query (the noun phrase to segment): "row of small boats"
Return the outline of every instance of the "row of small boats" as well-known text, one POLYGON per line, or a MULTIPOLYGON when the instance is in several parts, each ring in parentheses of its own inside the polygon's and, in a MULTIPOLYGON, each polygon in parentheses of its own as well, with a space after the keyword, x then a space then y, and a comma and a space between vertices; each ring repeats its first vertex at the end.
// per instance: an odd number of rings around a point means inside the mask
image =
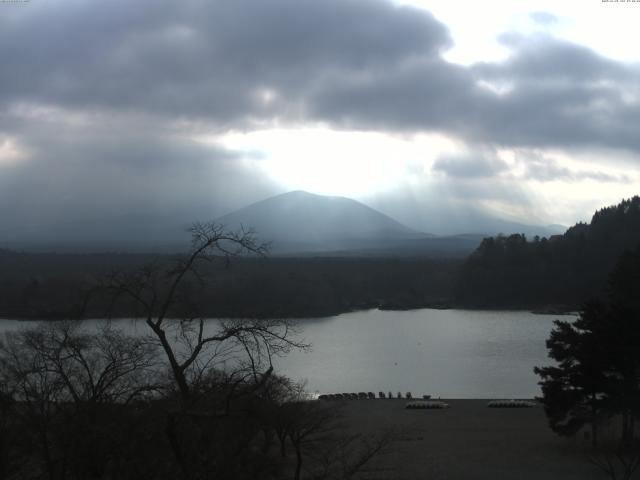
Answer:
MULTIPOLYGON (((492 400, 487 403, 488 408, 532 408, 536 406, 536 402, 525 400, 492 400)), ((449 408, 449 404, 441 401, 415 401, 406 403, 405 408, 410 409, 440 409, 449 408)))
POLYGON ((536 402, 525 400, 515 400, 493 400, 487 403, 488 408, 532 408, 536 406, 536 402))
POLYGON ((444 409, 449 408, 449 404, 442 401, 436 400, 432 401, 420 401, 408 402, 404 405, 406 409, 444 409))
MULTIPOLYGON (((380 391, 377 397, 373 392, 346 393, 326 394, 319 395, 318 400, 350 400, 393 399, 393 398, 411 400, 405 404, 405 408, 410 409, 438 409, 449 408, 449 404, 439 400, 431 400, 431 395, 423 395, 422 400, 413 400, 412 392, 406 392, 403 396, 399 391, 395 397, 390 391, 388 394, 380 391)), ((487 403, 487 407, 492 408, 531 408, 537 406, 536 402, 527 400, 504 399, 502 400, 492 400, 487 403)))
MULTIPOLYGON (((380 391, 377 396, 372 392, 346 393, 322 394, 318 396, 318 400, 346 400, 377 399, 375 398, 384 399, 391 399, 395 398, 400 399, 404 398, 409 400, 413 399, 412 392, 407 392, 403 395, 400 391, 395 396, 389 391, 387 395, 385 392, 380 391)), ((430 399, 431 395, 423 395, 423 399, 430 399)))

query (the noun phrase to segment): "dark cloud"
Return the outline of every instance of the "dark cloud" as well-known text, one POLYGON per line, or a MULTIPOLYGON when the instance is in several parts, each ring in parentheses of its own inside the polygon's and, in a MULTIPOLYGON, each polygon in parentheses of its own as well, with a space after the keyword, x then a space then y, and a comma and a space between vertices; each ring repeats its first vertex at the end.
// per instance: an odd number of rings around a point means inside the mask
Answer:
MULTIPOLYGON (((253 123, 323 121, 346 128, 444 132, 470 142, 518 146, 603 147, 640 151, 640 116, 636 89, 640 76, 640 68, 605 58, 589 49, 545 35, 503 35, 502 40, 513 51, 508 60, 465 67, 449 63, 440 56, 452 43, 446 26, 424 11, 379 0, 328 0, 320 2, 293 0, 221 0, 214 2, 125 1, 95 2, 73 0, 64 3, 36 2, 0 19, 0 55, 4 61, 0 79, 0 104, 6 107, 21 103, 52 104, 72 108, 142 112, 172 118, 201 118, 218 128, 249 128, 253 123)), ((551 21, 551 15, 539 11, 531 16, 539 21, 551 21)))
POLYGON ((614 175, 595 170, 575 170, 561 165, 556 161, 543 155, 530 152, 519 156, 518 160, 526 170, 523 176, 524 179, 530 179, 542 182, 560 181, 565 182, 575 182, 589 180, 605 183, 627 183, 631 181, 630 178, 624 175, 614 175))
POLYGON ((524 36, 517 34, 505 34, 499 37, 503 44, 513 49, 513 54, 507 61, 490 64, 479 64, 474 67, 475 72, 484 78, 508 79, 521 83, 543 83, 551 84, 565 80, 586 84, 606 80, 614 80, 623 84, 638 78, 638 69, 606 58, 585 47, 565 41, 543 34, 535 34, 528 36, 524 36))
POLYGON ((35 2, 14 18, 0 19, 0 56, 4 62, 0 77, 0 95, 4 102, 29 101, 100 108, 137 109, 173 115, 201 115, 224 125, 252 117, 274 117, 289 114, 313 87, 334 71, 369 72, 388 68, 412 56, 435 55, 451 43, 446 28, 427 13, 408 7, 395 7, 381 0, 326 0, 322 1, 276 0, 271 1, 223 0, 214 2, 186 1, 114 0, 109 2, 35 2), (273 102, 261 102, 260 93, 266 89, 275 94, 273 102))
POLYGON ((509 146, 579 148, 600 147, 640 152, 640 138, 636 133, 640 127, 640 112, 637 85, 640 80, 640 68, 604 58, 586 48, 547 36, 506 37, 513 52, 507 61, 493 63, 481 63, 466 67, 452 65, 439 58, 420 59, 376 75, 327 83, 313 100, 316 115, 343 125, 396 130, 432 130, 444 132, 469 142, 509 146))
MULTIPOLYGON (((624 97, 640 79, 640 68, 604 58, 584 47, 539 34, 531 36, 504 35, 501 40, 514 51, 508 61, 461 67, 444 61, 440 54, 452 44, 446 27, 421 9, 395 6, 384 0, 326 0, 321 2, 292 0, 221 0, 214 2, 127 1, 93 2, 74 0, 65 3, 35 2, 0 19, 0 55, 4 62, 0 78, 0 97, 5 106, 23 102, 126 111, 139 111, 176 116, 200 116, 223 127, 237 126, 248 120, 282 119, 291 121, 324 120, 358 128, 437 130, 484 141, 516 144, 572 146, 586 143, 633 149, 640 148, 636 133, 639 121, 638 100, 624 97), (508 85, 507 93, 499 94, 481 85, 508 85)), ((549 21, 551 16, 540 11, 532 16, 541 21, 549 21)))
POLYGON ((317 91, 311 100, 310 114, 352 128, 358 126, 379 129, 419 131, 424 130, 442 131, 457 134, 476 116, 477 110, 468 108, 482 100, 483 93, 474 84, 467 70, 463 67, 447 63, 438 57, 417 60, 374 75, 334 78, 317 91))

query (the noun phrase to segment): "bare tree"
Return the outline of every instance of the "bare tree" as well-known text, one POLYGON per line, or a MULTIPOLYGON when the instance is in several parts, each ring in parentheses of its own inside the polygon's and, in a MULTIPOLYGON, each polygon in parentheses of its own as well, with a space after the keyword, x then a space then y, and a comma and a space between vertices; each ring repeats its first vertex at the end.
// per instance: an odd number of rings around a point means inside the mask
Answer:
POLYGON ((623 447, 618 447, 612 451, 605 449, 601 449, 596 453, 592 454, 589 459, 591 463, 597 467, 608 476, 611 480, 630 480, 640 465, 640 449, 636 446, 635 448, 623 447))
POLYGON ((348 425, 343 422, 339 405, 306 399, 282 404, 281 421, 286 429, 286 433, 295 453, 293 479, 300 480, 306 472, 306 477, 318 480, 324 479, 343 480, 352 479, 362 472, 374 458, 387 451, 395 438, 394 432, 386 431, 371 435, 350 431, 348 425))
POLYGON ((613 417, 604 420, 600 426, 601 434, 601 441, 593 449, 588 458, 590 462, 612 480, 630 480, 634 475, 640 466, 640 441, 636 438, 627 441, 616 439, 617 434, 615 426, 612 423, 613 417))
POLYGON ((249 467, 246 460, 256 439, 265 429, 254 417, 255 404, 261 402, 266 386, 273 375, 273 358, 287 353, 293 348, 306 349, 307 345, 294 339, 295 328, 289 321, 268 319, 207 320, 200 312, 198 301, 212 284, 207 277, 213 263, 218 262, 228 265, 231 259, 240 255, 266 255, 267 246, 257 242, 252 231, 231 232, 216 223, 197 223, 191 228, 192 244, 188 254, 171 262, 148 264, 133 271, 112 273, 100 286, 112 294, 113 305, 124 298, 133 303, 166 357, 171 377, 177 391, 179 402, 178 409, 169 408, 166 415, 165 435, 183 478, 189 479, 212 474, 232 478, 241 468, 249 467), (200 294, 193 298, 193 289, 199 289, 200 294))
POLYGON ((305 344, 292 340, 292 324, 283 320, 262 320, 248 319, 229 321, 208 324, 203 316, 199 315, 197 305, 189 299, 188 291, 193 281, 203 289, 207 284, 203 266, 218 259, 228 263, 231 258, 244 254, 265 255, 268 245, 257 243, 253 231, 241 229, 237 232, 232 232, 215 223, 196 223, 190 230, 193 239, 190 253, 169 266, 147 265, 133 272, 120 272, 110 275, 101 286, 114 293, 114 299, 126 297, 134 302, 165 354, 174 380, 184 405, 188 405, 192 398, 193 391, 205 371, 212 366, 232 363, 238 385, 250 379, 257 385, 273 372, 272 357, 287 353, 292 348, 306 348, 305 344), (181 321, 170 318, 176 315, 181 315, 181 321))
POLYGON ((157 370, 156 364, 155 346, 144 339, 128 336, 106 323, 97 331, 82 331, 82 323, 66 321, 42 324, 35 328, 7 333, 0 347, 0 362, 8 382, 12 385, 14 395, 23 400, 48 398, 53 402, 128 403, 139 395, 158 389, 159 385, 153 382, 157 370))
POLYGON ((313 476, 314 480, 349 480, 355 478, 366 470, 375 470, 370 466, 375 458, 390 452, 390 448, 397 437, 397 433, 392 430, 383 431, 376 435, 365 435, 361 433, 348 433, 343 430, 331 436, 319 449, 311 452, 315 460, 316 467, 313 476))
MULTIPOLYGON (((143 397, 159 388, 154 379, 156 355, 154 346, 140 338, 130 337, 106 324, 98 331, 85 329, 77 322, 52 322, 6 334, 0 345, 0 375, 5 397, 17 405, 12 410, 11 422, 22 430, 22 437, 37 446, 38 462, 28 457, 31 448, 23 449, 33 470, 41 469, 49 479, 64 478, 70 468, 83 468, 92 462, 78 454, 79 449, 85 452, 100 425, 110 425, 110 407, 125 406, 134 399, 143 397)), ((113 439, 100 438, 107 442, 113 439)))
POLYGON ((396 437, 394 432, 386 431, 373 435, 368 435, 350 430, 342 415, 343 404, 316 400, 306 393, 304 383, 297 383, 286 378, 274 376, 270 380, 266 391, 269 396, 265 421, 273 430, 278 439, 280 448, 280 457, 291 466, 293 479, 311 478, 315 480, 345 480, 354 478, 366 468, 374 458, 386 452, 396 437), (287 447, 291 448, 293 459, 288 453, 287 447))

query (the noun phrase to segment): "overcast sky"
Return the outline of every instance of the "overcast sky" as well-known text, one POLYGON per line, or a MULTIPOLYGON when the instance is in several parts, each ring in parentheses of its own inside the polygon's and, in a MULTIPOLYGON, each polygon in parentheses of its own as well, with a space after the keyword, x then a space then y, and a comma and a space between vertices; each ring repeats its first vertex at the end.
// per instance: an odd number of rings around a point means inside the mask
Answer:
POLYGON ((169 224, 179 230, 194 220, 212 218, 271 195, 295 189, 358 198, 416 228, 436 233, 481 229, 477 221, 487 215, 532 224, 569 224, 588 219, 595 209, 638 193, 640 182, 640 55, 639 44, 640 2, 567 1, 337 0, 108 0, 34 0, 0 4, 0 226, 4 239, 53 238, 71 232, 79 237, 95 235, 148 235, 169 224))

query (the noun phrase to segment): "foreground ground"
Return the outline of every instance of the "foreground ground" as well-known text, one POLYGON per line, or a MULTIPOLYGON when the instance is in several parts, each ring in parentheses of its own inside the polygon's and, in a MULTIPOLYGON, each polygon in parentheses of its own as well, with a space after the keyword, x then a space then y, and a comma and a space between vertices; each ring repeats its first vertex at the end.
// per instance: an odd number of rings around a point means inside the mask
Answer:
POLYGON ((398 430, 398 438, 386 454, 376 459, 362 478, 407 480, 420 479, 484 479, 499 480, 506 479, 583 480, 608 478, 590 462, 590 445, 587 440, 558 438, 548 427, 542 406, 523 409, 488 409, 486 400, 445 400, 451 408, 444 410, 408 410, 404 408, 405 401, 396 399, 376 400, 358 400, 345 402, 344 411, 345 419, 356 431, 373 432, 391 428, 398 430))

